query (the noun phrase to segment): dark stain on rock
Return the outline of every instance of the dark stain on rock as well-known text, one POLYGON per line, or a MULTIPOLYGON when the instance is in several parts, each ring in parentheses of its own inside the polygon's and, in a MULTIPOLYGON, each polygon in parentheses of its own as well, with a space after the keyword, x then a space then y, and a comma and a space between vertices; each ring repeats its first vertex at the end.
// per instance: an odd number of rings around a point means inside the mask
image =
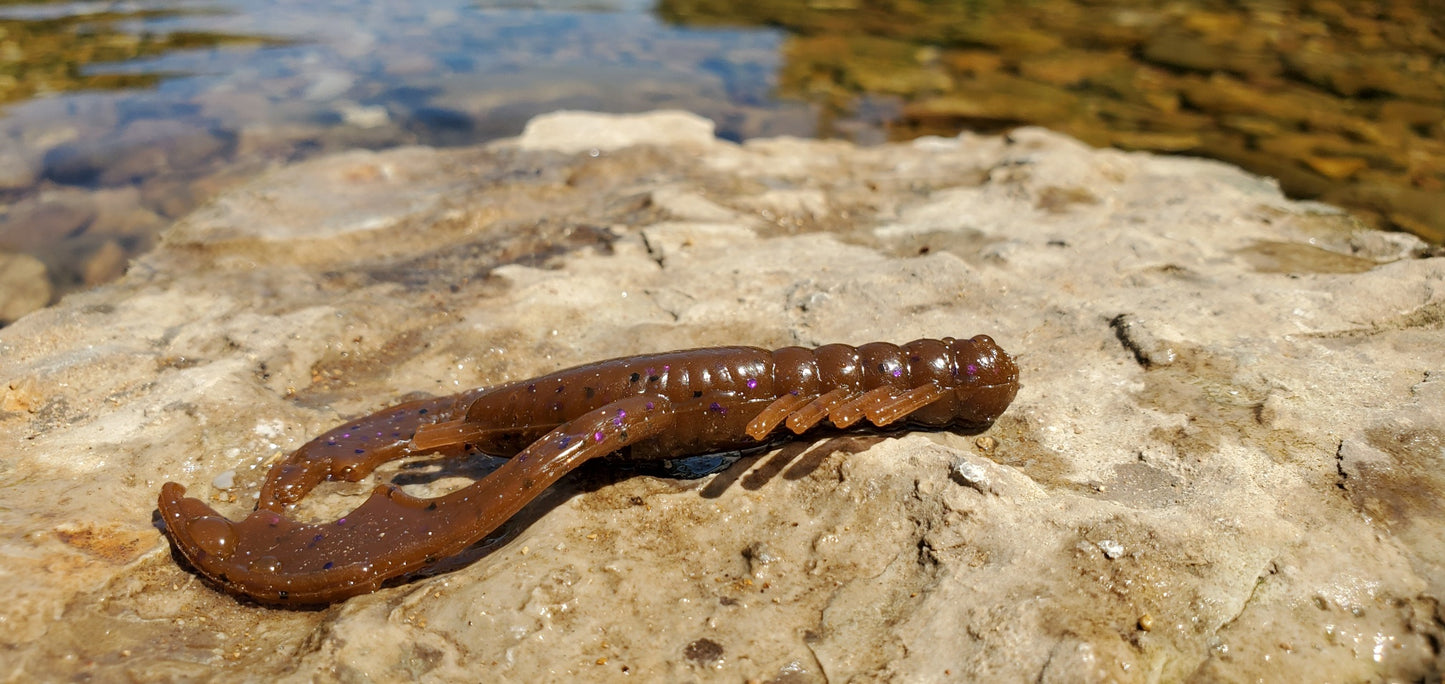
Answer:
POLYGON ((1226 437, 1259 448, 1281 462, 1293 461, 1305 455, 1333 451, 1333 443, 1325 443, 1322 439, 1269 425, 1265 416, 1264 403, 1269 390, 1262 381, 1255 381, 1242 374, 1239 361, 1231 357, 1210 353, 1192 345, 1175 342, 1170 345, 1177 358, 1168 366, 1154 367, 1142 377, 1145 385, 1138 397, 1140 407, 1186 416, 1182 426, 1156 428, 1151 436, 1161 443, 1171 445, 1182 458, 1200 462, 1214 454, 1226 437))
POLYGON ((513 219, 494 221, 484 236, 462 244, 445 244, 427 253, 379 263, 364 272, 372 281, 398 283, 415 292, 435 292, 444 284, 482 280, 497 266, 517 264, 537 268, 550 267, 562 256, 585 249, 592 249, 605 254, 611 253, 618 235, 608 227, 588 221, 550 221, 524 216, 513 219))
POLYGON ((1305 334, 1301 336, 1319 339, 1338 339, 1349 340, 1368 337, 1392 331, 1439 330, 1445 327, 1445 301, 1435 301, 1423 305, 1403 314, 1372 321, 1366 326, 1341 330, 1305 334))
MULTIPOLYGON (((1204 567, 1207 562, 1188 546, 1164 538, 1145 521, 1125 513, 1082 525, 1075 530, 1075 542, 1063 556, 1069 559, 1059 572, 1077 575, 1076 593, 1059 597, 1059 620, 1044 628, 1061 637, 1071 635, 1110 650, 1128 651, 1138 638, 1138 624, 1142 616, 1168 614, 1170 606, 1178 604, 1177 587, 1160 579, 1179 572, 1179 568, 1204 567)), ((1196 635, 1209 630, 1208 621, 1184 621, 1178 628, 1196 635)))
POLYGON ((84 552, 92 557, 113 565, 122 565, 131 562, 143 552, 151 541, 149 535, 138 531, 128 529, 120 525, 106 524, 99 526, 80 524, 59 527, 54 532, 57 538, 68 546, 84 552))
POLYGON ((1142 462, 1132 462, 1114 465, 1114 478, 1105 484, 1101 493, 1108 499, 1133 508, 1152 509, 1168 507, 1177 504, 1182 497, 1180 478, 1170 473, 1142 462))
POLYGON ((1433 427, 1408 426, 1394 423, 1369 428, 1366 432, 1366 443, 1389 458, 1375 460, 1351 459, 1341 463, 1342 484, 1351 503, 1360 511, 1397 532, 1409 527, 1415 520, 1439 520, 1445 513, 1445 476, 1441 468, 1445 465, 1445 432, 1433 427))
POLYGON ((1129 273, 1124 276, 1124 282, 1127 286, 1137 288, 1146 288, 1158 286, 1163 284, 1186 283, 1192 283, 1201 286, 1211 282, 1209 278, 1203 276, 1196 271, 1183 265, 1172 263, 1165 263, 1129 273))
POLYGON ((722 660, 725 651, 721 645, 709 639, 703 638, 692 642, 685 647, 683 653, 684 657, 698 666, 707 668, 722 660))
POLYGON ((1146 369, 1168 365, 1174 361, 1176 354, 1169 344, 1154 334, 1147 322, 1130 313, 1123 313, 1109 320, 1109 325, 1115 332, 1117 338, 1125 348, 1132 352, 1137 362, 1146 369))
POLYGON ((1221 435, 1229 433, 1243 434, 1250 426, 1257 425, 1256 417, 1264 399, 1263 392, 1249 389, 1236 382, 1237 364, 1233 359, 1216 356, 1193 346, 1180 344, 1174 346, 1177 362, 1144 375, 1145 388, 1139 394, 1140 406, 1166 412, 1186 415, 1186 425, 1175 428, 1158 428, 1154 436, 1164 443, 1174 445, 1181 454, 1207 454, 1217 450, 1221 435))
POLYGON ((1035 204, 1036 208, 1055 214, 1066 213, 1072 205, 1081 204, 1098 204, 1100 199, 1087 189, 1080 187, 1071 187, 1047 186, 1040 192, 1035 204))
POLYGON ((1033 425, 1030 416, 1023 412, 1006 412, 995 424, 990 433, 996 440, 996 446, 987 455, 995 462, 1018 470, 1042 486, 1093 496, 1097 493, 1089 486, 1072 480, 1074 469, 1069 459, 1043 445, 1037 427, 1033 425))
POLYGON ((296 396, 304 403, 314 395, 321 395, 323 401, 329 400, 333 394, 344 394, 359 382, 370 380, 381 375, 403 359, 411 358, 428 342, 421 330, 408 330, 395 335, 377 344, 360 336, 332 345, 323 356, 311 366, 311 385, 297 388, 296 396))
POLYGON ((999 237, 987 235, 975 229, 962 228, 912 232, 897 236, 879 237, 868 235, 847 237, 845 241, 863 245, 900 258, 915 257, 937 252, 948 252, 963 259, 967 262, 976 265, 982 262, 981 252, 990 245, 1002 241, 999 237))

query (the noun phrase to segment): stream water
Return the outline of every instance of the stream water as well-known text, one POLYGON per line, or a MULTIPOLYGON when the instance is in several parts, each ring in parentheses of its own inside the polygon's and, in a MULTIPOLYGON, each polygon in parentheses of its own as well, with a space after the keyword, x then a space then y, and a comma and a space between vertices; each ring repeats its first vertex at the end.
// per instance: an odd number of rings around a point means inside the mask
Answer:
POLYGON ((67 292, 113 280, 164 228, 225 188, 280 164, 337 150, 404 145, 467 145, 516 134, 532 115, 562 108, 628 112, 677 107, 710 117, 726 139, 789 135, 843 138, 864 144, 972 129, 999 132, 1020 125, 1045 125, 1097 145, 1214 157, 1278 179, 1286 193, 1345 205, 1371 226, 1415 232, 1436 243, 1445 238, 1445 46, 1439 2, 1371 3, 1341 0, 1158 3, 1134 0, 940 3, 856 0, 730 3, 703 0, 463 1, 284 2, 277 0, 195 0, 188 2, 0 2, 0 325, 67 292))

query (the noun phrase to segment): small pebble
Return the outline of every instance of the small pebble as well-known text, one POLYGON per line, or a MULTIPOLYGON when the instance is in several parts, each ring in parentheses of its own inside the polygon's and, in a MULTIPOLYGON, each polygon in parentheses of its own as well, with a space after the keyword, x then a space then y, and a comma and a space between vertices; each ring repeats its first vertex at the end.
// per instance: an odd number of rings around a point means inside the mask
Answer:
POLYGON ((235 469, 229 469, 217 475, 212 482, 213 487, 222 490, 229 490, 235 485, 235 469))
POLYGON ((959 484, 971 487, 983 492, 987 493, 990 487, 990 481, 984 468, 965 459, 959 459, 950 466, 950 478, 959 484))

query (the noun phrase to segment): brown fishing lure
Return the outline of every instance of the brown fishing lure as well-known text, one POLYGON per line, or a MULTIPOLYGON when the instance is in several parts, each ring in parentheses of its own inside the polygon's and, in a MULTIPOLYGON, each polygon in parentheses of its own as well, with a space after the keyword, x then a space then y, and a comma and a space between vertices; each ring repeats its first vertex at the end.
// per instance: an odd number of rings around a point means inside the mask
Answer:
POLYGON ((635 356, 593 363, 494 388, 400 404, 336 428, 308 443, 270 469, 255 511, 239 522, 227 519, 171 481, 162 487, 158 507, 174 549, 204 576, 227 590, 270 604, 304 605, 333 602, 377 589, 382 583, 458 553, 487 536, 553 483, 585 461, 610 454, 629 459, 656 460, 754 449, 824 424, 840 429, 859 426, 985 429, 1008 407, 1018 390, 1017 366, 987 335, 967 339, 920 339, 901 346, 885 343, 782 348, 720 347, 635 356), (335 522, 297 523, 283 515, 286 505, 297 502, 323 480, 359 481, 386 461, 434 452, 460 454, 470 450, 510 458, 500 468, 469 486, 430 500, 414 497, 389 484, 379 485, 360 507, 335 522))

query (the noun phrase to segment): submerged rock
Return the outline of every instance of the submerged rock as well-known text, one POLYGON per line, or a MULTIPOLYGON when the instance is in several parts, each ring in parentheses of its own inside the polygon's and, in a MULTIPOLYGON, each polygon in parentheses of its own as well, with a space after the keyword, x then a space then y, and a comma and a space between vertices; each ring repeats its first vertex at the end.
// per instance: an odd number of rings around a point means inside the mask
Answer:
POLYGON ((0 325, 8 324, 26 314, 44 307, 52 297, 52 293, 45 264, 33 256, 0 251, 0 325))
MULTIPOLYGON (((0 470, 8 490, 0 516, 0 618, 10 676, 431 680, 654 679, 1080 679, 1084 680, 1409 679, 1439 671, 1445 572, 1445 375, 1445 264, 1410 236, 1372 232, 1327 206, 1285 201, 1274 185, 1220 163, 1094 149, 1038 129, 873 147, 789 139, 723 143, 693 116, 541 118, 521 139, 470 149, 346 153, 279 170, 227 194, 184 220, 117 282, 67 299, 0 331, 0 470), (607 357, 702 345, 893 341, 984 332, 1017 356, 1024 385, 1014 405, 986 435, 903 433, 813 439, 745 460, 710 478, 682 482, 586 466, 541 497, 494 537, 422 577, 317 612, 267 609, 219 593, 176 564, 152 517, 160 483, 174 479, 234 518, 249 510, 268 464, 338 422, 419 393, 443 394, 607 357), (593 131, 602 144, 582 146, 574 132, 593 131)), ((379 476, 433 496, 486 472, 482 458, 388 469, 379 476)), ((328 520, 357 506, 369 483, 326 485, 292 515, 328 520)))

